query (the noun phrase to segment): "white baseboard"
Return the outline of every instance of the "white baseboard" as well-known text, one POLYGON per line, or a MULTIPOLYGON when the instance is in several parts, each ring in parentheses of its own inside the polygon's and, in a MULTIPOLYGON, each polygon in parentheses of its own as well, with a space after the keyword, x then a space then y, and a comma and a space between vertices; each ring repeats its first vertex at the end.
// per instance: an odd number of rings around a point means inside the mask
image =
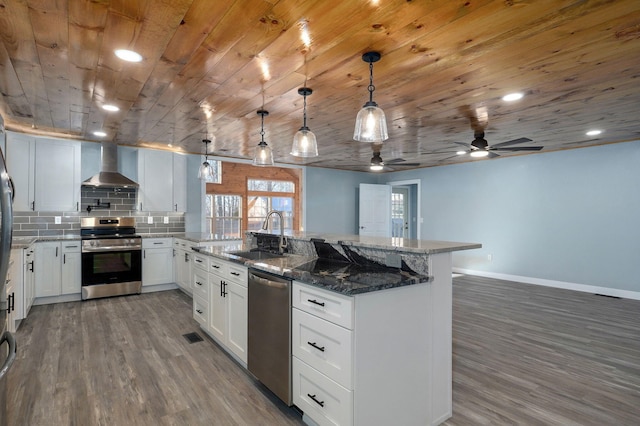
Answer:
POLYGON ((176 283, 169 283, 165 284, 151 285, 146 286, 142 286, 141 293, 149 293, 153 292, 171 290, 179 288, 176 283))
POLYGON ((479 276, 504 280, 544 286, 604 295, 629 299, 640 300, 640 292, 596 286, 544 279, 490 272, 457 268, 452 268, 454 273, 479 276))

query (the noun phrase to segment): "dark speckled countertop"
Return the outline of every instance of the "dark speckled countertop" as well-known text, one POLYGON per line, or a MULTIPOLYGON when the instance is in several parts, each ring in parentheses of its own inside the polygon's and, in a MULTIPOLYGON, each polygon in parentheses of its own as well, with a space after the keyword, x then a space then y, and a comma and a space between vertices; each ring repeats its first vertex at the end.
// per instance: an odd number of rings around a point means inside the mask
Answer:
POLYGON ((272 259, 252 260, 233 255, 234 252, 251 250, 248 246, 239 242, 221 246, 201 248, 194 250, 204 254, 242 264, 245 266, 292 279, 321 288, 347 295, 352 295, 416 284, 430 282, 431 277, 408 272, 395 268, 383 267, 361 266, 356 264, 291 254, 272 259))

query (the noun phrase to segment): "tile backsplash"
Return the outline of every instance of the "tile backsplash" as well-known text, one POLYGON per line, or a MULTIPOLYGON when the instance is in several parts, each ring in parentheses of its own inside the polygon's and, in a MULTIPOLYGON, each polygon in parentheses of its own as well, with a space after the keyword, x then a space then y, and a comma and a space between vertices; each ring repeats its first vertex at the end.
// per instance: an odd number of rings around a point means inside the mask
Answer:
POLYGON ((136 210, 136 189, 93 188, 83 187, 81 191, 81 211, 61 212, 50 212, 14 211, 13 236, 45 236, 78 235, 80 231, 80 218, 92 216, 131 216, 136 218, 136 233, 177 233, 185 231, 184 212, 141 212, 136 210), (153 217, 153 224, 148 224, 148 217, 153 217), (55 223, 58 216, 60 220, 60 224, 55 223), (163 223, 166 216, 169 223, 163 223), (86 207, 92 206, 89 213, 86 207))

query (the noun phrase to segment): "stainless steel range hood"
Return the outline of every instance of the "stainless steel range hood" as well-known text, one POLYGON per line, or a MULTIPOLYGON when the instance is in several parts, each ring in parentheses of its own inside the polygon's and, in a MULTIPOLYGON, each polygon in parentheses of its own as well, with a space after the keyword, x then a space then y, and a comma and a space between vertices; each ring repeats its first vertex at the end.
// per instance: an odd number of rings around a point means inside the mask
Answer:
POLYGON ((139 184, 126 177, 117 171, 118 162, 117 151, 117 144, 108 142, 102 142, 101 147, 101 171, 97 174, 86 180, 82 184, 83 186, 96 187, 119 188, 138 188, 139 184))

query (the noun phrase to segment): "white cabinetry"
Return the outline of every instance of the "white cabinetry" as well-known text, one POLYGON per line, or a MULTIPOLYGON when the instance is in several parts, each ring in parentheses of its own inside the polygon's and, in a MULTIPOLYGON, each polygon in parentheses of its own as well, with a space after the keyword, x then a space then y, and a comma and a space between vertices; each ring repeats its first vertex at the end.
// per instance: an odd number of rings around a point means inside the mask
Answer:
POLYGON ((19 211, 33 210, 38 211, 75 211, 79 210, 81 175, 81 144, 75 141, 45 138, 38 138, 11 132, 7 139, 7 165, 14 182, 16 195, 14 202, 14 210, 19 211))
POLYGON ((191 248, 191 243, 188 241, 176 238, 174 241, 174 251, 173 253, 174 257, 175 281, 182 290, 189 294, 192 294, 191 281, 191 260, 193 252, 191 248))
POLYGON ((173 211, 180 212, 186 212, 187 196, 187 159, 186 155, 175 153, 173 153, 173 211))
POLYGON ((58 296, 68 294, 79 294, 81 290, 81 264, 80 241, 71 241, 69 242, 39 242, 35 244, 35 256, 37 260, 34 267, 35 273, 35 297, 47 297, 58 296))
POLYGON ((142 211, 178 211, 182 212, 186 211, 186 156, 166 151, 147 149, 139 149, 138 154, 138 182, 140 186, 138 192, 138 208, 142 211))
MULTIPOLYGON (((449 272, 449 282, 434 282, 347 296, 294 281, 292 296, 292 353, 293 401, 304 413, 305 417, 320 425, 438 425, 451 415, 450 397, 451 393, 451 359, 450 328, 446 322, 450 321, 451 285, 449 272), (436 315, 443 320, 435 325, 431 319, 436 315)), ((450 266, 450 253, 445 253, 443 259, 444 270, 450 266)), ((434 265, 430 255, 430 272, 434 265)))
POLYGON ((247 357, 248 292, 247 285, 247 268, 243 266, 212 257, 196 253, 194 257, 194 271, 193 275, 194 293, 194 318, 201 323, 201 327, 240 361, 246 365, 247 357), (209 313, 207 314, 208 324, 202 324, 203 315, 197 310, 209 313), (201 290, 201 284, 205 284, 209 288, 201 290), (207 270, 207 280, 203 277, 207 270), (207 295, 208 301, 203 300, 207 295))
POLYGON ((143 238, 142 243, 143 254, 142 267, 142 282, 143 286, 172 283, 174 280, 173 255, 172 238, 143 238))

